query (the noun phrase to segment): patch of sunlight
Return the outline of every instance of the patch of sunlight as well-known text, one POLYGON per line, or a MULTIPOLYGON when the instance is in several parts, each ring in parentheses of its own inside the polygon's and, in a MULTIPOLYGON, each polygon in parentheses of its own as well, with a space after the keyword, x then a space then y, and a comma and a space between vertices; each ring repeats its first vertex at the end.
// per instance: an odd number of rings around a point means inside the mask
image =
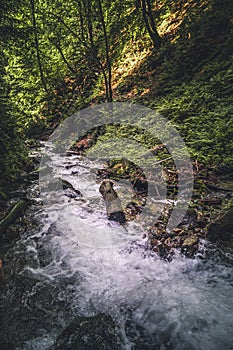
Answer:
POLYGON ((180 37, 176 35, 184 19, 188 16, 189 16, 190 12, 195 11, 193 12, 205 11, 209 9, 209 4, 208 0, 204 0, 200 3, 202 4, 197 4, 195 1, 189 0, 187 2, 182 5, 182 7, 175 9, 177 10, 171 8, 163 17, 162 21, 158 24, 158 33, 162 36, 171 36, 175 35, 177 36, 173 37, 172 42, 174 42, 180 37))
POLYGON ((117 65, 113 66, 113 88, 117 88, 116 87, 125 77, 130 75, 134 73, 140 66, 145 60, 147 56, 151 53, 151 44, 149 40, 148 39, 148 43, 147 40, 143 42, 142 43, 141 38, 137 40, 130 40, 127 44, 123 50, 121 58, 117 65))

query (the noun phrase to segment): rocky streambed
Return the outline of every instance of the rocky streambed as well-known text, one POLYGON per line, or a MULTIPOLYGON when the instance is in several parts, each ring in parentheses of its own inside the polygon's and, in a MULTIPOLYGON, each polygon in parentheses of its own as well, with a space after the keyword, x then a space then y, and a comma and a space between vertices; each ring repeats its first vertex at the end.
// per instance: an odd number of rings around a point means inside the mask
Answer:
MULTIPOLYGON (((92 160, 75 153, 57 155, 50 144, 45 143, 47 159, 43 165, 53 169, 53 176, 39 188, 38 179, 31 179, 29 186, 22 187, 23 195, 33 202, 4 234, 1 241, 1 251, 3 262, 4 278, 1 283, 1 344, 0 349, 50 350, 61 349, 194 349, 231 349, 233 339, 231 330, 233 321, 232 306, 233 299, 232 258, 232 249, 229 243, 217 241, 212 244, 206 238, 206 225, 210 219, 208 211, 215 215, 220 198, 222 202, 230 193, 216 190, 219 186, 210 181, 202 187, 198 184, 193 204, 180 226, 168 235, 164 229, 166 211, 169 215, 169 202, 151 202, 142 221, 136 219, 146 200, 142 181, 136 188, 127 179, 121 159, 111 164, 92 160), (127 221, 125 225, 108 220, 105 203, 99 191, 100 183, 105 177, 115 181, 115 189, 122 203, 127 221), (152 218, 156 210, 161 210, 156 225, 152 218), (216 187, 207 194, 209 184, 216 187), (207 202, 214 198, 216 202, 207 202)), ((22 194, 18 191, 11 200, 11 205, 18 201, 22 194)), ((206 174, 201 174, 206 180, 206 174)))

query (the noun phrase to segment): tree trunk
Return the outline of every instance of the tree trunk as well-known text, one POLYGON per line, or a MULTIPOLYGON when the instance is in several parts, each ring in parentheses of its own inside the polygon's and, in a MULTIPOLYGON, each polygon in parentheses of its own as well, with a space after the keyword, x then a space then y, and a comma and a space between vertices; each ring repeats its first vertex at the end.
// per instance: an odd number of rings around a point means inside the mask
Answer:
POLYGON ((94 55, 97 55, 96 48, 94 42, 93 32, 92 17, 91 3, 90 0, 87 0, 86 5, 86 17, 87 21, 88 31, 90 42, 91 48, 93 52, 94 55))
POLYGON ((41 81, 45 91, 48 91, 44 76, 41 60, 39 46, 39 42, 37 32, 36 20, 35 11, 35 7, 34 0, 30 0, 31 10, 32 22, 34 34, 34 39, 35 43, 36 53, 38 65, 41 81))
POLYGON ((85 42, 85 29, 83 15, 82 5, 81 1, 78 1, 79 13, 80 22, 81 34, 82 41, 85 42))
POLYGON ((50 41, 56 48, 60 54, 63 61, 66 65, 70 71, 71 73, 75 73, 75 70, 70 64, 66 58, 61 48, 60 43, 58 43, 54 40, 49 39, 50 41))
POLYGON ((112 102, 112 80, 111 63, 109 55, 109 47, 107 34, 105 22, 103 14, 103 11, 102 7, 101 0, 97 0, 100 16, 102 26, 104 34, 105 47, 106 53, 106 59, 108 75, 106 90, 106 94, 108 102, 112 102))
POLYGON ((158 33, 158 31, 157 31, 154 19, 150 0, 141 0, 141 5, 142 13, 145 23, 146 27, 152 41, 155 48, 157 47, 158 49, 161 45, 162 41, 162 39, 158 33))

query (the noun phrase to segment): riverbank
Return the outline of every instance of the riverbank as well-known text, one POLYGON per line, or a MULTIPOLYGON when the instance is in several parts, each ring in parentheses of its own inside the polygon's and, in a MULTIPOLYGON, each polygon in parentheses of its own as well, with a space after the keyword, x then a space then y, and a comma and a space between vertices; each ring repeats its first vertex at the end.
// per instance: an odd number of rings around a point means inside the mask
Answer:
MULTIPOLYGON (((117 193, 120 194, 127 223, 134 222, 139 216, 139 221, 142 226, 142 232, 147 236, 150 249, 164 259, 170 261, 177 250, 188 257, 192 257, 199 253, 202 245, 202 240, 206 239, 226 247, 232 245, 232 232, 230 235, 225 232, 220 232, 214 235, 209 234, 209 229, 219 217, 228 212, 232 205, 232 187, 231 174, 218 174, 214 168, 207 168, 202 164, 196 162, 193 163, 194 175, 194 188, 189 208, 182 222, 171 232, 166 232, 166 225, 168 221, 171 209, 171 204, 151 203, 147 208, 142 221, 140 221, 140 214, 144 209, 147 198, 145 189, 147 185, 147 178, 142 178, 142 174, 136 169, 134 164, 125 162, 125 160, 115 160, 97 171, 96 175, 97 186, 100 186, 102 180, 105 179, 113 180, 117 189, 117 193), (121 182, 128 179, 131 183, 136 183, 124 199, 125 188, 125 184, 121 182), (160 212, 159 216, 156 212, 160 212)), ((1 246, 0 257, 4 262, 4 257, 8 249, 16 243, 23 233, 32 228, 30 221, 27 217, 27 210, 25 206, 12 220, 4 230, 1 235, 1 246)), ((27 175, 18 190, 9 193, 9 198, 1 199, 1 220, 7 217, 11 211, 17 204, 26 199, 29 202, 33 203, 31 189, 33 183, 38 184, 39 178, 39 172, 35 169, 27 175)), ((174 169, 169 171, 169 162, 164 164, 166 170, 170 177, 167 183, 168 189, 167 198, 171 201, 175 198, 177 189, 177 184, 175 179, 176 173, 174 169)), ((67 180, 64 189, 70 191, 71 198, 77 196, 77 192, 67 180)), ((39 164, 39 154, 37 150, 33 150, 32 155, 34 158, 36 168, 39 164)), ((74 154, 84 156, 83 149, 78 148, 81 142, 76 144, 74 154)), ((150 185, 157 186, 152 177, 149 181, 150 185)), ((76 163, 69 165, 69 169, 75 169, 76 163)), ((229 256, 229 263, 233 262, 229 256)), ((43 148, 38 151, 43 152, 43 148)))

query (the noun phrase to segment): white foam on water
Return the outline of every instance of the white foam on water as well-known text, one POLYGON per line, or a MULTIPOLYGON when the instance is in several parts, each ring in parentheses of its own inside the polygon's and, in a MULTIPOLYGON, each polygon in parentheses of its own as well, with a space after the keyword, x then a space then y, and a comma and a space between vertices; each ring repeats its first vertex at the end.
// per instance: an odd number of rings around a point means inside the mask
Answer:
MULTIPOLYGON (((111 315, 115 320, 122 319, 124 323, 128 316, 128 309, 131 309, 133 320, 144 328, 149 335, 159 338, 162 344, 170 344, 172 349, 226 349, 232 338, 232 326, 233 322, 232 305, 233 300, 231 268, 223 265, 213 266, 208 262, 206 266, 198 259, 185 259, 178 254, 170 264, 145 250, 142 239, 139 246, 135 243, 128 247, 102 248, 87 247, 78 243, 79 237, 65 233, 59 232, 58 236, 54 235, 50 242, 50 248, 53 253, 54 260, 42 269, 34 269, 33 273, 48 280, 52 278, 53 282, 59 281, 60 277, 76 276, 62 296, 70 298, 74 314, 81 315, 93 315, 93 313, 104 312, 111 315)), ((103 237, 105 232, 103 228, 103 237)))
MULTIPOLYGON (((129 309, 131 319, 137 324, 142 326, 147 335, 152 337, 161 345, 160 349, 230 350, 233 339, 232 335, 233 315, 232 311, 233 299, 233 290, 232 267, 220 263, 216 265, 213 261, 209 261, 198 259, 188 259, 177 253, 172 262, 168 263, 147 249, 147 238, 143 238, 143 231, 139 224, 131 223, 127 224, 126 228, 116 224, 109 223, 106 216, 104 203, 99 193, 95 178, 86 168, 77 165, 76 170, 80 173, 76 178, 71 172, 63 169, 65 164, 74 162, 75 158, 69 157, 60 158, 56 155, 50 154, 52 164, 58 166, 60 176, 64 176, 75 188, 80 190, 83 195, 82 199, 70 199, 61 194, 59 203, 50 204, 44 206, 41 219, 43 223, 41 228, 36 235, 52 255, 52 260, 45 266, 28 266, 29 271, 38 278, 59 283, 60 277, 74 276, 61 296, 69 298, 75 315, 92 315, 99 312, 105 312, 113 317, 117 321, 124 323, 129 316, 129 309), (49 227, 54 228, 49 234, 49 227)), ((130 349, 133 345, 129 342, 124 348, 130 349)))

